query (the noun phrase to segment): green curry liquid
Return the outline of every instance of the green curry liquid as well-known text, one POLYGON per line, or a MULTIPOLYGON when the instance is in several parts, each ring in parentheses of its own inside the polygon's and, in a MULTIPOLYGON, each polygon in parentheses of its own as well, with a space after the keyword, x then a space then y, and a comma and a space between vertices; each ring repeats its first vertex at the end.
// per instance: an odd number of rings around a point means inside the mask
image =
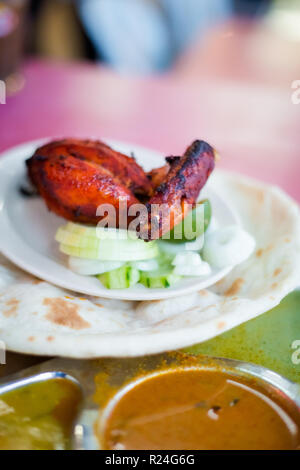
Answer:
POLYGON ((10 392, 0 395, 0 450, 66 450, 70 448, 70 439, 73 422, 77 412, 81 399, 81 393, 79 387, 74 383, 65 379, 52 379, 49 380, 25 386, 10 392))

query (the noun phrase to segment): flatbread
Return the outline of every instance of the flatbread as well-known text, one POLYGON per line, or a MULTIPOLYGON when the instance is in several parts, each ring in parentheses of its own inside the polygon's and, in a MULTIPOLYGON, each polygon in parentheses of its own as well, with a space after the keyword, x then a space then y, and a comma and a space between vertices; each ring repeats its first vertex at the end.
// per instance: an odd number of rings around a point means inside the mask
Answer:
POLYGON ((210 184, 238 212, 242 225, 255 237, 257 245, 255 253, 245 262, 237 267, 226 277, 211 288, 191 294, 165 300, 137 302, 114 300, 77 295, 37 279, 21 271, 0 255, 0 339, 4 341, 8 350, 31 354, 64 356, 78 358, 88 358, 110 356, 138 356, 172 350, 202 342, 255 317, 274 307, 290 292, 300 285, 300 216, 297 204, 278 188, 263 184, 240 175, 217 170, 211 178, 210 184))

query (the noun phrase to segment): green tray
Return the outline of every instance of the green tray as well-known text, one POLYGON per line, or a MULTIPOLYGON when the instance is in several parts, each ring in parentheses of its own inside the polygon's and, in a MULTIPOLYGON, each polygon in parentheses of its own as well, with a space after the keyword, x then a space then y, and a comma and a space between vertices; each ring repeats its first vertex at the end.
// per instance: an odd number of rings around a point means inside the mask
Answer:
POLYGON ((273 370, 296 382, 300 383, 300 290, 297 290, 285 298, 279 306, 264 314, 233 329, 213 339, 187 349, 186 351, 196 354, 204 354, 242 360, 258 364, 273 370))

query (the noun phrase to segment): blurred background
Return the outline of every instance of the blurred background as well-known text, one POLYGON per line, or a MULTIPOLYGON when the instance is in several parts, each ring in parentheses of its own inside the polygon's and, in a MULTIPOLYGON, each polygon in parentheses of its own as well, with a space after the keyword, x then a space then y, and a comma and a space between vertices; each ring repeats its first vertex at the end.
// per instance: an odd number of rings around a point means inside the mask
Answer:
MULTIPOLYGON (((207 140, 221 155, 220 167, 239 172, 279 186, 300 202, 300 0, 0 0, 0 86, 5 79, 6 96, 0 96, 0 152, 29 140, 66 136, 124 140, 159 150, 164 155, 179 154, 196 138, 207 140)), ((286 300, 281 310, 270 314, 270 321, 257 326, 242 327, 236 332, 229 333, 197 351, 258 362, 279 371, 296 380, 300 373, 290 362, 289 338, 293 338, 299 322, 299 298, 286 300)), ((11 355, 8 369, 2 366, 0 374, 11 372, 41 360, 29 356, 11 355)))
POLYGON ((264 14, 270 5, 269 0, 164 0, 76 0, 72 1, 62 0, 40 0, 31 2, 31 15, 34 26, 30 42, 31 50, 38 54, 66 59, 87 58, 106 63, 120 71, 131 73, 158 73, 169 69, 193 42, 197 41, 218 24, 224 22, 233 15, 252 17, 264 14))
MULTIPOLYGON (((21 53, 64 60, 85 59, 107 64, 121 72, 141 74, 146 73, 160 73, 169 69, 194 45, 206 41, 213 31, 233 18, 253 24, 259 21, 295 41, 300 41, 300 4, 298 0, 121 0, 0 0, 0 34, 2 46, 1 51, 1 73, 2 77, 16 66, 17 54, 21 53), (8 49, 4 55, 5 44, 8 49)), ((227 38, 233 33, 227 30, 227 38)))
POLYGON ((0 78, 6 82, 6 104, 0 107, 0 150, 29 139, 60 135, 92 136, 125 140, 156 148, 164 153, 181 152, 195 138, 203 138, 218 148, 222 156, 221 166, 248 174, 280 185, 300 201, 299 175, 300 69, 300 0, 0 0, 0 78))

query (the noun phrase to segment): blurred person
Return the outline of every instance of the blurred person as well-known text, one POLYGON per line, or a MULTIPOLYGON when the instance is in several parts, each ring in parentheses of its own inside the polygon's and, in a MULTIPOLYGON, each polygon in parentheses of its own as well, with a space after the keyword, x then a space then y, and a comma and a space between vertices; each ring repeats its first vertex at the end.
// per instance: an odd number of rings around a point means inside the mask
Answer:
POLYGON ((139 73, 151 73, 166 71, 187 48, 219 23, 225 22, 233 15, 251 16, 261 14, 272 0, 26 0, 31 7, 30 47, 29 52, 48 57, 64 59, 77 59, 86 58, 103 62, 122 72, 139 73))
POLYGON ((90 0, 77 0, 78 7, 80 16, 87 33, 96 49, 98 56, 118 70, 127 72, 146 73, 168 69, 178 55, 197 37, 202 34, 209 28, 226 19, 232 14, 232 0, 226 0, 90 0))
POLYGON ((87 33, 96 50, 98 57, 120 71, 140 73, 148 73, 166 70, 191 43, 206 33, 206 31, 221 22, 225 21, 234 14, 250 16, 262 13, 271 0, 77 0, 79 15, 87 33))

